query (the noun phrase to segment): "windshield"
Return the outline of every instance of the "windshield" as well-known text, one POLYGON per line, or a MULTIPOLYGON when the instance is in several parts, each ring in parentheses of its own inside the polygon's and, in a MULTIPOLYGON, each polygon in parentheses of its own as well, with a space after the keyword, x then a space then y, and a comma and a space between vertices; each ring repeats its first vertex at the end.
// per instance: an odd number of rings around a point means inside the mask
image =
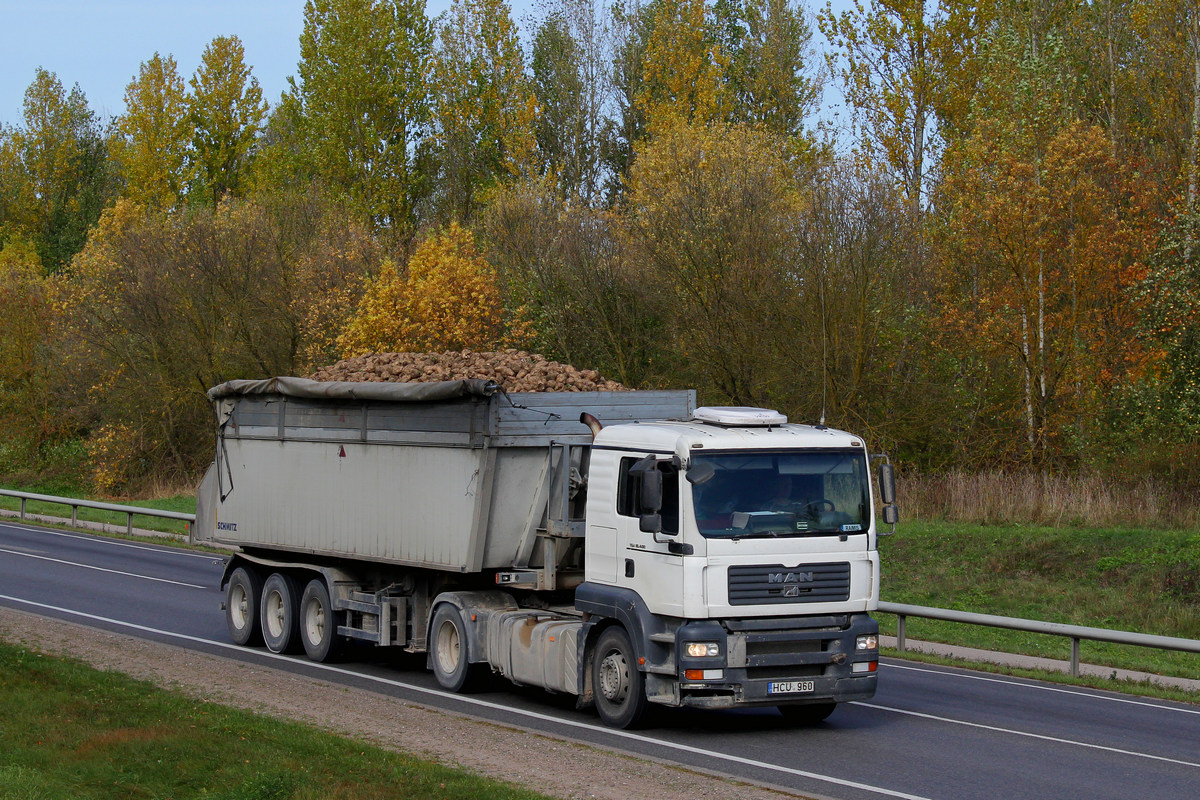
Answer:
POLYGON ((793 451, 785 453, 733 453, 693 454, 692 468, 701 463, 710 463, 715 472, 709 480, 692 486, 694 512, 699 530, 705 537, 796 536, 849 533, 868 530, 869 522, 869 492, 865 459, 862 451, 793 451))

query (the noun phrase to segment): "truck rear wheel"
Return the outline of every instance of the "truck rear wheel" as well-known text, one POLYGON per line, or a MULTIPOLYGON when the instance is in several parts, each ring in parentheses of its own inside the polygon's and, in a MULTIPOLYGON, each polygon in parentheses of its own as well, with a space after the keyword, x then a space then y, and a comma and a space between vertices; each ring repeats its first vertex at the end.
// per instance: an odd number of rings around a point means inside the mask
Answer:
POLYGON ((470 664, 469 639, 462 616, 458 608, 449 603, 442 603, 436 608, 431 625, 429 641, 430 651, 430 660, 435 677, 441 687, 454 692, 465 692, 478 689, 485 678, 482 668, 487 665, 470 664))
POLYGON ((785 719, 797 725, 815 725, 826 719, 836 708, 837 702, 796 705, 786 705, 778 706, 778 709, 785 719))
POLYGON ((324 663, 335 659, 342 643, 342 638, 337 633, 337 623, 328 588, 322 578, 315 578, 307 584, 301 597, 299 607, 300 611, 299 628, 300 638, 307 656, 314 661, 324 663))
POLYGON ((233 570, 226 588, 226 620, 230 636, 233 642, 239 645, 258 645, 262 639, 262 630, 259 615, 259 606, 263 589, 263 577, 256 571, 243 565, 233 570))
POLYGON ((261 608, 262 632, 267 648, 273 653, 283 653, 296 652, 299 646, 299 592, 297 582, 290 576, 283 573, 273 573, 267 579, 263 588, 261 608))
POLYGON ((602 721, 610 726, 623 729, 636 727, 644 716, 647 704, 643 674, 638 670, 634 650, 624 629, 617 627, 610 627, 601 634, 594 650, 592 661, 592 676, 596 709, 602 721))

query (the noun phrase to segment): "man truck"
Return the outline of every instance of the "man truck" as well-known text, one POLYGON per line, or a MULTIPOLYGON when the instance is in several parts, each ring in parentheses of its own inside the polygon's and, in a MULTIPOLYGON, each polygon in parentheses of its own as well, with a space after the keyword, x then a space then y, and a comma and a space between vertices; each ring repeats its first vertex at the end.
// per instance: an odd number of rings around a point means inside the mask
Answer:
MULTIPOLYGON (((872 697, 877 684, 878 626, 869 614, 877 605, 880 579, 871 459, 862 438, 820 425, 792 424, 772 410, 738 407, 696 407, 694 391, 505 393, 495 382, 472 380, 420 383, 321 382, 285 377, 230 381, 208 391, 218 419, 216 456, 199 489, 195 540, 234 548, 221 580, 229 634, 235 642, 330 661, 356 643, 422 652, 439 685, 450 691, 467 691, 497 673, 512 682, 572 695, 612 727, 635 727, 651 704, 708 709, 772 706, 802 724, 823 720, 839 702, 872 697)), ((878 469, 882 521, 895 524, 894 480, 890 464, 878 469)))

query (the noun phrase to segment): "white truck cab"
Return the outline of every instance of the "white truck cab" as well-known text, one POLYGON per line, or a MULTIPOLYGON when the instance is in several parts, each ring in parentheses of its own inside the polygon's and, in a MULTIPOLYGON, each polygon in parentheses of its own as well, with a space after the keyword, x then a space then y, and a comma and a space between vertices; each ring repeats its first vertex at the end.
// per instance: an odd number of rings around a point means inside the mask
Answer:
POLYGON ((877 625, 868 615, 879 602, 879 569, 868 454, 861 438, 829 428, 790 424, 775 411, 743 408, 698 408, 690 420, 624 424, 598 431, 591 450, 588 485, 585 581, 576 591, 576 608, 629 628, 637 658, 646 658, 646 689, 651 701, 693 706, 782 705, 810 717, 828 714, 834 703, 873 695, 877 662, 877 625))

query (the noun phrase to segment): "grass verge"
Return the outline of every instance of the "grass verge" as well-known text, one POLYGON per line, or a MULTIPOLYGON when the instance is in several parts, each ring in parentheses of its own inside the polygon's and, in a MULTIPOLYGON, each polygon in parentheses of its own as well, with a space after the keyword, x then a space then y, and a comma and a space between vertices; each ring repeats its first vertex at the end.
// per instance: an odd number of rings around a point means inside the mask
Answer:
POLYGON ((472 800, 483 797, 501 800, 546 800, 544 795, 461 771, 418 760, 297 724, 188 698, 112 672, 102 672, 74 661, 43 655, 25 648, 0 643, 0 797, 4 800, 47 800, 61 798, 216 798, 220 800, 322 800, 388 798, 423 800, 472 800))
MULTIPOLYGON (((1110 528, 1002 526, 922 521, 905 524, 895 536, 881 540, 881 597, 887 601, 1194 639, 1200 639, 1200 532, 1110 528)), ((1063 659, 1069 657, 1070 643, 1066 638, 909 617, 907 637, 1000 651, 1063 659)), ((1088 641, 1081 643, 1081 657, 1089 663, 1200 680, 1200 655, 1088 641)), ((880 614, 882 631, 895 634, 895 617, 880 614)))

